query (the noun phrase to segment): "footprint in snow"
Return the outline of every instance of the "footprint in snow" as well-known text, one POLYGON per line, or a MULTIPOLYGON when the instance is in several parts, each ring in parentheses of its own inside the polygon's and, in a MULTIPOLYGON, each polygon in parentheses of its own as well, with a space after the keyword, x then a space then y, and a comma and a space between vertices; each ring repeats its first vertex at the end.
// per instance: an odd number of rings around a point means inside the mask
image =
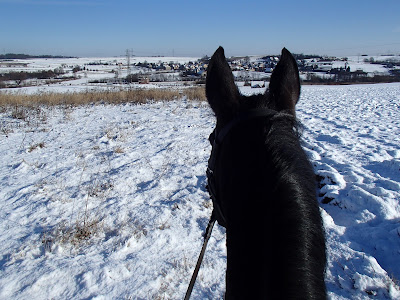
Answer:
MULTIPOLYGON (((394 183, 400 182, 400 159, 396 158, 392 158, 392 159, 381 161, 382 162, 376 161, 372 162, 367 166, 365 168, 377 174, 386 179, 390 180, 394 183)), ((399 187, 400 186, 395 187, 398 189, 399 187)))

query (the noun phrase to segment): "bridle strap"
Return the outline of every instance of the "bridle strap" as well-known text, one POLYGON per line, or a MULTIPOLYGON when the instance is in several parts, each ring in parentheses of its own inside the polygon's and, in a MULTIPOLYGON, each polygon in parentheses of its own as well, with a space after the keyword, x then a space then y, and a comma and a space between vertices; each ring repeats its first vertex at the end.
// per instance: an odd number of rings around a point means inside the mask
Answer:
POLYGON ((208 162, 207 173, 208 184, 207 187, 208 190, 213 203, 213 212, 220 226, 227 227, 227 220, 226 216, 223 211, 220 200, 217 194, 217 185, 215 176, 216 168, 216 162, 218 158, 220 146, 221 146, 226 136, 238 125, 246 121, 262 117, 270 117, 275 116, 277 112, 273 110, 265 108, 259 108, 250 110, 240 113, 232 120, 224 126, 219 133, 215 128, 214 133, 214 137, 212 143, 212 150, 211 155, 208 162))

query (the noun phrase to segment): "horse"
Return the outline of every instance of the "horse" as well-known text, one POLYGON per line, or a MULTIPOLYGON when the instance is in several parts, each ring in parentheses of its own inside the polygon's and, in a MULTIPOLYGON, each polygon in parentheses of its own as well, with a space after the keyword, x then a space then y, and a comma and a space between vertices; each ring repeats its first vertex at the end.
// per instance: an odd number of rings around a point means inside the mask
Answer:
POLYGON ((206 80, 206 97, 216 117, 216 127, 209 137, 212 147, 208 171, 210 192, 218 223, 226 228, 226 238, 227 256, 225 299, 326 299, 325 277, 326 261, 325 235, 316 194, 317 190, 316 179, 312 166, 301 145, 300 137, 301 125, 296 118, 295 107, 300 95, 300 84, 299 73, 296 61, 286 48, 282 49, 281 57, 270 78, 269 88, 262 94, 247 96, 242 95, 235 83, 233 75, 225 56, 224 49, 220 46, 210 59, 206 80))

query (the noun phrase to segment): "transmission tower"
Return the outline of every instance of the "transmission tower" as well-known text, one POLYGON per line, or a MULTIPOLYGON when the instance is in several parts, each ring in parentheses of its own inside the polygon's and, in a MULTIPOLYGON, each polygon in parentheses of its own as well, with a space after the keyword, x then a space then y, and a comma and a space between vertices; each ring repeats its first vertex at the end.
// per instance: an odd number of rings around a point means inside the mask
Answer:
POLYGON ((130 50, 128 49, 126 50, 127 64, 127 75, 129 76, 131 71, 130 68, 130 50))

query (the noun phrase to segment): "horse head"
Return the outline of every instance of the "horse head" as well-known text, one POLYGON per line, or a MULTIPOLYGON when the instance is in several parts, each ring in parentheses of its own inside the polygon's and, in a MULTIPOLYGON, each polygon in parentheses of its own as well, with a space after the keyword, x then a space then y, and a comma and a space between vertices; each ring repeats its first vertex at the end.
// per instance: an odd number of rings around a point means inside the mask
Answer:
POLYGON ((221 46, 211 58, 207 72, 206 89, 207 99, 217 118, 216 128, 210 136, 213 148, 209 163, 209 187, 218 222, 226 228, 227 242, 226 299, 260 299, 269 298, 292 299, 296 298, 313 299, 323 299, 326 295, 324 280, 326 259, 324 234, 316 196, 315 176, 311 165, 300 144, 295 113, 295 107, 300 95, 300 82, 297 64, 290 52, 284 48, 279 62, 272 73, 268 90, 264 94, 249 96, 241 95, 235 83, 233 74, 225 57, 224 50, 221 46))

